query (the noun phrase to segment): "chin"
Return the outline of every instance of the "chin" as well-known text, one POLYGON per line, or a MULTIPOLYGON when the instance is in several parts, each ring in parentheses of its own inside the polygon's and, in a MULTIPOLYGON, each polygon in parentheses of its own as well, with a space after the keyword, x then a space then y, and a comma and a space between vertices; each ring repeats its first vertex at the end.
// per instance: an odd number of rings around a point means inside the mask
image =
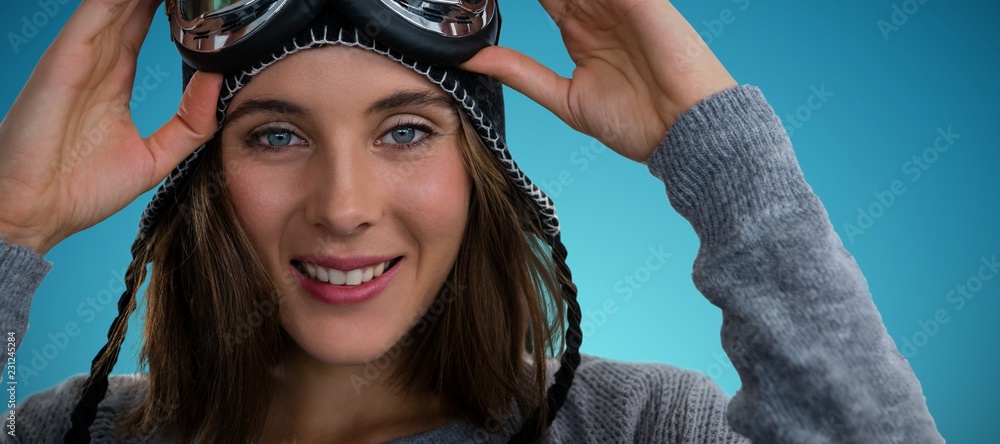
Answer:
POLYGON ((319 340, 319 341, 309 339, 302 343, 297 342, 298 347, 310 358, 319 363, 334 366, 362 366, 375 361, 391 359, 400 355, 398 341, 375 342, 365 343, 332 343, 319 340))
POLYGON ((300 288, 289 288, 279 304, 280 319, 282 327, 294 343, 288 345, 298 350, 298 356, 319 365, 338 366, 365 366, 371 362, 382 370, 395 362, 412 343, 409 333, 435 298, 433 293, 415 290, 424 286, 417 284, 410 267, 405 267, 392 285, 376 297, 363 303, 341 306, 332 306, 321 302, 300 288))
POLYGON ((347 320, 319 320, 314 318, 307 320, 299 318, 297 322, 281 322, 292 343, 287 345, 298 350, 300 357, 322 365, 339 366, 362 366, 375 361, 381 362, 381 367, 385 368, 387 359, 393 360, 401 355, 402 349, 411 342, 406 335, 407 329, 397 325, 391 325, 386 321, 370 323, 354 322, 347 320))

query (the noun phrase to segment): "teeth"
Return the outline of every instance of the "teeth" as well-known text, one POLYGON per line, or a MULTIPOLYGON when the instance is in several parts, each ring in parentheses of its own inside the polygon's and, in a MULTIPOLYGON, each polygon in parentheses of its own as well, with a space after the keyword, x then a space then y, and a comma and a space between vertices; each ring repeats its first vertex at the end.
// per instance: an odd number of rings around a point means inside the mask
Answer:
POLYGON ((369 281, 377 277, 381 276, 388 267, 390 260, 373 266, 347 271, 326 268, 321 266, 306 262, 302 262, 300 269, 306 272, 307 276, 314 280, 331 284, 338 285, 356 286, 369 281))
POLYGON ((362 281, 363 271, 359 269, 347 271, 346 276, 347 280, 346 285, 351 286, 355 285, 359 285, 362 281))
POLYGON ((346 276, 344 272, 339 270, 333 269, 327 269, 330 278, 328 282, 335 285, 344 285, 346 282, 346 276))

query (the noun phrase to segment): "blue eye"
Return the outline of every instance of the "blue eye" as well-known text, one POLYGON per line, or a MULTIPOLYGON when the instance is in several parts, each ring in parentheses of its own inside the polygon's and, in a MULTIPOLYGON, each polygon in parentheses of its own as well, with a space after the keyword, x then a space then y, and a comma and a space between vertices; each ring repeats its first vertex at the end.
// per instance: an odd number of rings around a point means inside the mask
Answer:
POLYGON ((390 132, 392 138, 395 143, 403 144, 412 142, 415 139, 417 130, 413 128, 400 128, 394 130, 390 132))
POLYGON ((420 123, 401 123, 375 141, 375 145, 396 145, 402 147, 412 147, 427 141, 429 137, 435 135, 434 130, 428 126, 420 123))
POLYGON ((294 136, 288 132, 269 132, 267 135, 269 144, 275 146, 288 146, 291 142, 294 136))
POLYGON ((305 144, 304 140, 293 132, 293 131, 279 127, 273 127, 269 128, 262 128, 250 134, 246 140, 249 146, 270 150, 305 144))

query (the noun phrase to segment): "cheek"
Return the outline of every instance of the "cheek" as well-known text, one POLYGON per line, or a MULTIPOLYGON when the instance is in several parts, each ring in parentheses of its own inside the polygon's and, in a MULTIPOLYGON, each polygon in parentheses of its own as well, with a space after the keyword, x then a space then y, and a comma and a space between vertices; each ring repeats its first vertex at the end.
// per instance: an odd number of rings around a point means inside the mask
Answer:
POLYGON ((459 244, 467 223, 472 183, 457 147, 453 151, 430 162, 408 175, 407 180, 397 187, 397 201, 402 214, 408 222, 410 232, 427 248, 430 241, 442 242, 450 249, 456 249, 459 244))
POLYGON ((226 165, 227 189, 238 217, 257 249, 267 256, 276 252, 277 246, 275 240, 280 239, 280 229, 282 221, 289 212, 288 188, 295 185, 288 182, 287 177, 293 177, 271 168, 266 168, 248 162, 244 163, 232 162, 226 165), (271 246, 264 240, 270 240, 271 246))

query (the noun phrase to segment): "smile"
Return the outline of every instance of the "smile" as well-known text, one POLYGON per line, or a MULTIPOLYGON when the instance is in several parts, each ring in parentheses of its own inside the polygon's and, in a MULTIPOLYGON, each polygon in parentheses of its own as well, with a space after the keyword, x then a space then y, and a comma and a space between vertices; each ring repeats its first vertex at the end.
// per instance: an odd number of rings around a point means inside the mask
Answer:
POLYGON ((320 265, 303 261, 292 261, 293 266, 313 281, 331 284, 341 286, 357 286, 379 277, 397 263, 400 258, 396 258, 370 266, 351 270, 341 270, 324 267, 320 265))
POLYGON ((404 256, 400 256, 386 261, 385 257, 373 258, 353 258, 305 257, 290 261, 290 266, 295 271, 297 283, 309 295, 316 300, 330 306, 357 306, 374 298, 386 289, 405 264, 404 256), (321 261, 325 266, 317 264, 321 261))

